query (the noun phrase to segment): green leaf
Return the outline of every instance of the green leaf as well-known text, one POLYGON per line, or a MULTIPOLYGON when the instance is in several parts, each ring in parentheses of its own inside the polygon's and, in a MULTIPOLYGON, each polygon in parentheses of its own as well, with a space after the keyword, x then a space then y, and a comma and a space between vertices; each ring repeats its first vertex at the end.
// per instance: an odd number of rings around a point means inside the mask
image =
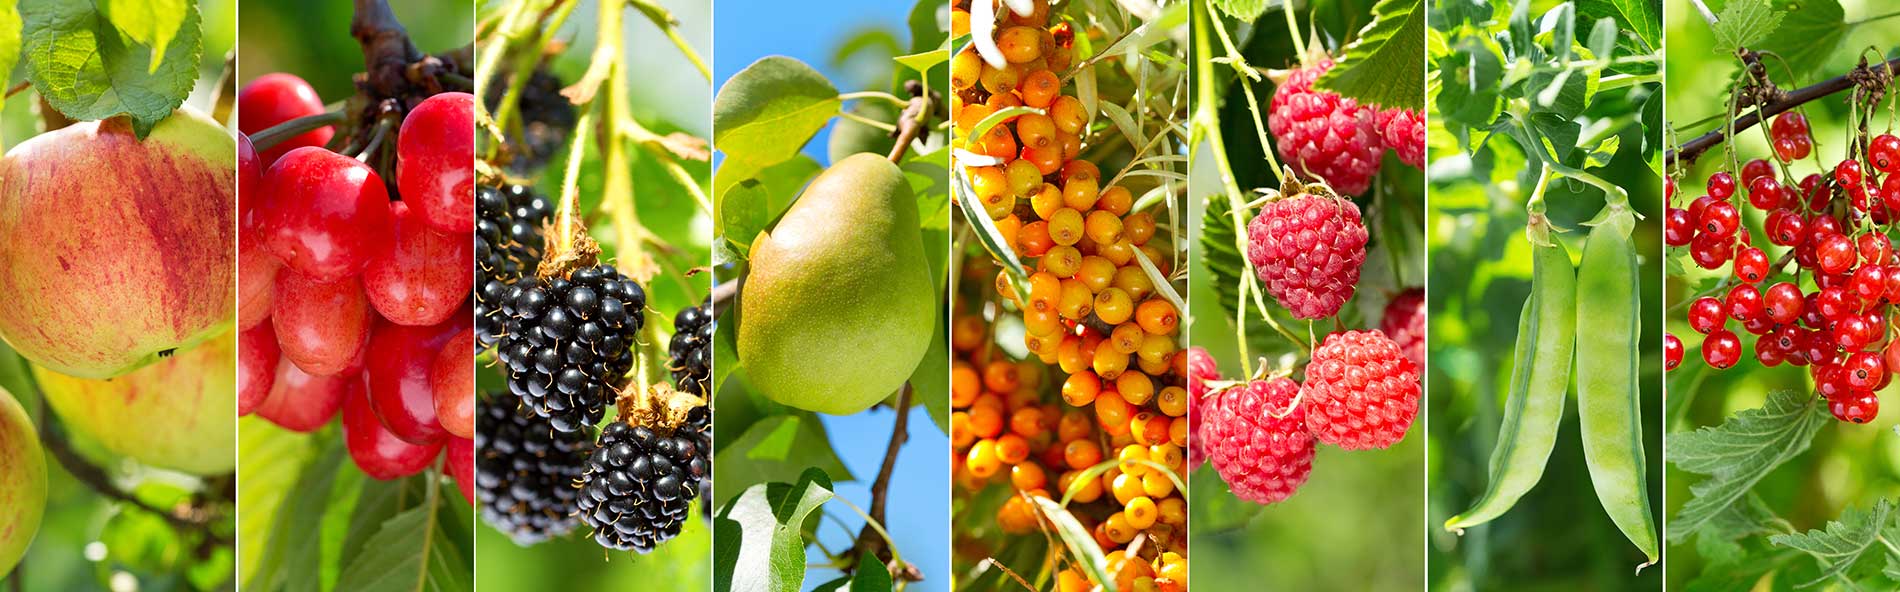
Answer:
POLYGON ((382 523, 376 534, 365 543, 365 547, 376 551, 359 555, 357 560, 346 566, 337 584, 337 590, 368 591, 452 591, 472 589, 472 564, 442 532, 439 513, 445 503, 439 491, 435 504, 422 504, 404 511, 382 523))
POLYGON ((1229 17, 1244 22, 1250 22, 1256 20, 1269 7, 1269 0, 1208 0, 1211 4, 1229 17))
POLYGON ((1426 15, 1422 0, 1381 0, 1373 9, 1373 19, 1360 33, 1358 39, 1346 47, 1334 66, 1315 82, 1315 86, 1364 103, 1389 108, 1424 109, 1425 81, 1421 73, 1425 66, 1424 36, 1426 15))
POLYGON ((27 0, 20 5, 25 27, 23 48, 28 78, 37 93, 67 118, 84 121, 105 119, 120 114, 131 115, 134 131, 142 138, 158 123, 181 105, 195 85, 202 46, 199 15, 194 5, 187 5, 182 23, 162 54, 119 33, 91 2, 68 0, 27 0))
POLYGON ((930 69, 949 60, 949 47, 947 39, 941 48, 910 54, 895 56, 895 61, 912 69, 921 74, 928 74, 930 69))
POLYGON ((1115 592, 1114 578, 1108 577, 1104 555, 1094 538, 1064 506, 1046 497, 1031 496, 1037 507, 1053 526, 1058 537, 1068 549, 1074 563, 1078 564, 1090 581, 1101 582, 1101 589, 1105 592, 1115 592))
POLYGON ((256 572, 244 586, 256 589, 273 589, 290 582, 317 580, 321 554, 322 522, 331 492, 346 455, 340 436, 335 430, 323 430, 316 439, 321 447, 312 461, 305 465, 278 510, 256 572))
POLYGON ((1847 509, 1837 521, 1830 521, 1821 529, 1768 537, 1772 544, 1796 549, 1807 553, 1820 562, 1824 569, 1820 577, 1804 585, 1808 586, 1846 573, 1863 559, 1866 553, 1881 541, 1881 535, 1895 529, 1893 503, 1882 498, 1875 503, 1871 510, 1847 509))
POLYGON ((1661 11, 1660 0, 1578 0, 1576 7, 1577 14, 1586 19, 1595 20, 1603 18, 1612 18, 1617 28, 1631 32, 1650 49, 1661 47, 1661 11))
POLYGON ((115 28, 133 41, 152 48, 150 71, 155 72, 162 64, 164 52, 183 24, 189 8, 184 0, 99 0, 98 5, 102 13, 115 28))
POLYGON ((0 84, 4 84, 10 76, 20 54, 22 22, 15 3, 10 1, 0 1, 0 84))
POLYGON ((394 518, 403 507, 402 502, 408 480, 385 481, 365 478, 358 489, 356 503, 350 514, 348 527, 339 555, 339 563, 343 565, 352 564, 366 547, 368 541, 379 531, 379 526, 394 518))
POLYGON ((938 16, 943 4, 932 0, 919 0, 912 8, 907 18, 907 25, 911 36, 909 52, 918 53, 937 47, 947 47, 949 40, 947 26, 939 23, 938 16))
POLYGON ((949 384, 945 379, 949 374, 949 358, 945 315, 938 314, 936 318, 929 348, 908 381, 913 390, 913 405, 923 405, 940 431, 945 434, 949 434, 949 384))
POLYGON ((1739 501, 1769 472, 1807 449, 1816 431, 1831 419, 1817 402, 1820 398, 1801 393, 1783 391, 1772 394, 1763 407, 1739 412, 1721 425, 1670 435, 1665 457, 1681 470, 1706 475, 1707 479, 1691 487, 1692 498, 1681 507, 1667 528, 1669 539, 1678 543, 1708 525, 1713 519, 1739 501))
MULTIPOLYGON (((948 165, 950 149, 940 148, 926 154, 918 154, 914 151, 910 152, 900 165, 916 198, 920 217, 920 229, 948 229, 950 191, 948 165)), ((939 259, 932 259, 934 265, 939 259)), ((933 269, 933 275, 940 270, 933 269)))
POLYGON ((1756 49, 1773 52, 1788 62, 1788 66, 1799 72, 1812 72, 1823 68, 1828 60, 1841 46, 1847 35, 1857 27, 1846 22, 1843 9, 1837 0, 1795 0, 1778 4, 1786 9, 1779 27, 1756 49))
POLYGON ((248 582, 259 567, 265 553, 253 551, 267 549, 279 509, 295 489, 298 476, 306 461, 314 453, 313 436, 289 431, 260 418, 253 416, 239 419, 239 474, 243 475, 238 486, 238 505, 241 518, 237 535, 239 546, 252 551, 241 554, 239 560, 239 582, 248 582))
POLYGON ((850 583, 850 592, 890 592, 893 588, 893 581, 888 569, 883 569, 883 566, 874 564, 869 566, 860 565, 850 583))
MULTIPOLYGON (((715 207, 717 214, 716 232, 743 254, 748 254, 751 243, 779 217, 794 201, 804 186, 821 171, 815 160, 801 154, 795 154, 787 159, 759 170, 752 176, 732 183, 717 196, 715 207)), ((735 163, 729 161, 721 170, 732 168, 735 163)))
POLYGON ((714 145, 729 158, 748 161, 759 166, 769 166, 789 159, 840 111, 841 104, 836 87, 820 73, 801 61, 786 56, 768 56, 753 63, 727 80, 713 100, 714 145))
POLYGON ((758 483, 795 481, 805 471, 815 469, 837 477, 837 481, 852 481, 855 477, 836 455, 823 423, 812 413, 800 411, 784 415, 769 416, 748 426, 729 443, 721 445, 714 462, 714 480, 725 491, 739 491, 758 483))
POLYGON ((1766 0, 1730 0, 1718 16, 1718 21, 1713 27, 1715 42, 1713 48, 1718 54, 1731 55, 1738 49, 1750 46, 1774 33, 1784 16, 1781 12, 1773 10, 1766 0))
POLYGON ((835 496, 831 482, 821 470, 807 469, 795 484, 769 483, 750 486, 715 518, 715 592, 796 592, 801 589, 806 569, 804 529, 806 518, 835 496))
MULTIPOLYGON (((889 154, 895 140, 884 130, 853 119, 841 118, 832 128, 828 138, 827 153, 829 161, 837 162, 850 155, 862 152, 889 154)), ((848 109, 851 113, 878 121, 890 122, 896 120, 900 110, 898 106, 882 100, 857 100, 848 109)))
POLYGON ((710 383, 716 392, 733 370, 739 367, 740 363, 736 351, 736 338, 737 318, 736 307, 726 305, 726 309, 715 321, 715 332, 713 344, 713 363, 710 383))
POLYGON ((1498 88, 1503 72, 1499 48, 1489 39, 1477 37, 1465 37, 1451 54, 1439 60, 1439 93, 1435 100, 1438 112, 1446 119, 1473 127, 1490 127, 1500 114, 1500 97, 1498 88))
POLYGON ((844 589, 845 586, 851 584, 852 580, 851 576, 842 576, 819 585, 810 592, 833 592, 844 589))

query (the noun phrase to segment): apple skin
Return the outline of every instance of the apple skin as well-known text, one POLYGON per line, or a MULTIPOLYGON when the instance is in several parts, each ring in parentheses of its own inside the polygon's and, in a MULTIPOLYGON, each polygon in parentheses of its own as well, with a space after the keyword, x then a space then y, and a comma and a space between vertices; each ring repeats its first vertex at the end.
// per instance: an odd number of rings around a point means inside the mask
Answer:
POLYGON ((67 425, 99 442, 105 449, 148 465, 196 475, 215 475, 233 472, 236 460, 236 374, 234 370, 237 332, 228 329, 224 334, 131 373, 108 380, 74 378, 36 366, 32 370, 51 408, 67 425))
POLYGON ((45 507, 47 492, 47 477, 44 453, 35 429, 24 409, 8 392, 0 389, 0 579, 4 579, 20 561, 38 530, 45 507))
POLYGON ((31 362, 70 376, 104 379, 125 374, 225 331, 233 321, 236 216, 234 139, 215 121, 183 108, 159 123, 141 143, 124 117, 78 124, 41 135, 13 147, 0 161, 0 263, 0 294, 6 294, 8 306, 0 307, 0 336, 31 362))

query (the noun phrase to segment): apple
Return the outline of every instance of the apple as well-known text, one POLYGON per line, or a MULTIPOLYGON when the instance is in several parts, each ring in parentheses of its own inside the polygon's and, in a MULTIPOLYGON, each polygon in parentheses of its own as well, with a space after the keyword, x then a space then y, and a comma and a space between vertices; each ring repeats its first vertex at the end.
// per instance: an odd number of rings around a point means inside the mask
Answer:
POLYGON ((30 361, 63 374, 86 378, 107 378, 123 375, 225 331, 233 319, 236 202, 233 189, 236 157, 234 139, 212 119, 183 108, 159 123, 142 142, 124 117, 77 124, 32 138, 12 148, 0 161, 0 289, 8 301, 0 310, 0 336, 30 361))
POLYGON ((4 578, 20 561, 37 532, 45 506, 47 493, 47 476, 44 455, 35 429, 23 407, 6 391, 0 389, 0 580, 4 578))
POLYGON ((232 413, 237 396, 234 362, 237 333, 228 329, 223 335, 128 374, 107 380, 71 377, 36 366, 32 370, 51 408, 67 425, 99 442, 107 450, 152 466, 198 475, 227 474, 235 469, 236 414, 232 413))

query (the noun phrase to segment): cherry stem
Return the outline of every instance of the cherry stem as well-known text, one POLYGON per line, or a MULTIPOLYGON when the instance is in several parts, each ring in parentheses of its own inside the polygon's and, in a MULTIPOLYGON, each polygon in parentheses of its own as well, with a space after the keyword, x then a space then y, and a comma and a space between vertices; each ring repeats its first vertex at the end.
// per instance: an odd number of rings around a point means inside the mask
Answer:
MULTIPOLYGON (((1761 123, 1765 120, 1810 102, 1857 87, 1858 82, 1851 72, 1812 85, 1788 92, 1785 97, 1777 101, 1756 105, 1753 112, 1736 119, 1733 124, 1733 133, 1739 133, 1761 123)), ((1730 134, 1728 130, 1719 129, 1704 134, 1665 154, 1666 165, 1672 167, 1679 161, 1685 164, 1692 164, 1705 152, 1727 140, 1730 134)), ((1900 58, 1895 58, 1884 63, 1881 67, 1888 68, 1900 67, 1900 58)), ((1862 66, 1855 69, 1860 70, 1870 67, 1862 66)))
POLYGON ((292 119, 250 135, 253 147, 259 152, 265 151, 286 140, 316 129, 345 122, 348 115, 339 110, 292 119))

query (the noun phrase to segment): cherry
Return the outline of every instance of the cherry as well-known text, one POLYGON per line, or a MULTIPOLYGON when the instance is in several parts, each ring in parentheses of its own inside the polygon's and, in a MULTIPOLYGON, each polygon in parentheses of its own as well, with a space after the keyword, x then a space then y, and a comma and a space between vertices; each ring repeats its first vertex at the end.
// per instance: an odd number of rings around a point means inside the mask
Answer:
POLYGON ((397 138, 397 184, 403 200, 420 215, 422 220, 438 231, 453 233, 471 233, 474 229, 474 139, 475 135, 473 94, 458 92, 446 92, 429 97, 406 114, 397 138))
POLYGON ((1665 242, 1671 246, 1685 246, 1695 237, 1695 221, 1691 219, 1687 211, 1679 208, 1670 208, 1666 210, 1665 221, 1665 242))
POLYGON ((1821 269, 1830 274, 1837 274, 1845 271, 1855 263, 1856 255, 1856 250, 1851 240, 1839 234, 1831 234, 1822 239, 1816 246, 1816 257, 1821 269))
POLYGON ((1698 221, 1698 232, 1724 237, 1733 235, 1739 227, 1740 219, 1738 210, 1734 205, 1727 202, 1717 202, 1708 205, 1703 211, 1698 221))
POLYGON ((1783 186, 1772 176, 1761 176, 1753 180, 1749 185, 1748 202, 1757 209, 1768 210, 1780 207, 1783 202, 1783 186))
POLYGON ((473 360, 475 355, 474 337, 471 328, 451 336, 434 360, 430 375, 430 387, 437 416, 444 429, 456 437, 473 436, 475 429, 475 405, 474 400, 475 384, 473 360))
POLYGON ((1872 391, 1859 391, 1828 397, 1830 413, 1838 420, 1859 424, 1871 421, 1877 417, 1879 405, 1878 396, 1872 391))
POLYGON ((1745 321, 1749 319, 1761 317, 1763 313, 1763 300, 1761 294, 1754 285, 1743 283, 1731 287, 1724 300, 1727 313, 1730 317, 1738 321, 1745 321))
POLYGON ((453 438, 449 442, 444 453, 449 473, 452 477, 468 503, 474 504, 474 490, 476 486, 474 472, 474 451, 473 440, 466 438, 453 438))
POLYGON ((387 429, 378 418, 361 380, 351 380, 343 407, 343 432, 347 449, 355 463, 366 475, 379 480, 389 480, 419 473, 436 459, 443 444, 439 441, 419 446, 403 440, 387 429))
POLYGON ((258 192, 262 181, 264 167, 248 135, 239 133, 237 140, 237 180, 240 220, 245 220, 249 218, 261 196, 258 192))
POLYGON ((1797 244, 1806 236, 1804 232, 1805 221, 1799 214, 1787 209, 1776 209, 1769 214, 1766 220, 1766 229, 1771 244, 1782 246, 1792 246, 1797 244))
POLYGON ((1870 162, 1876 170, 1885 173, 1893 173, 1900 172, 1900 138, 1888 133, 1884 133, 1875 137, 1871 142, 1868 151, 1870 162))
POLYGON ((1665 333, 1664 343, 1665 365, 1665 370, 1672 370, 1679 366, 1682 360, 1683 354, 1683 346, 1679 338, 1671 333, 1665 333))
POLYGON ((1860 186, 1862 179, 1862 169, 1859 161, 1850 158, 1842 161, 1835 166, 1833 173, 1835 182, 1842 187, 1849 188, 1860 186))
POLYGON ((383 424, 398 438, 414 444, 438 443, 448 435, 438 419, 431 382, 431 375, 438 353, 450 338, 472 322, 472 315, 462 314, 457 318, 438 326, 422 327, 383 325, 378 327, 369 343, 367 376, 370 399, 383 424))
POLYGON ((1849 290, 1863 301, 1870 303, 1880 300, 1885 293, 1886 281, 1886 267, 1879 265, 1863 265, 1853 273, 1848 285, 1849 290))
POLYGON ((238 394, 237 412, 241 416, 250 415, 265 401, 273 387, 281 354, 272 325, 260 322, 255 328, 242 331, 239 336, 237 372, 238 394))
POLYGON ((1792 323, 1799 319, 1802 311, 1803 303, 1803 296, 1798 286, 1790 282, 1783 281, 1770 286, 1763 295, 1763 309, 1767 317, 1777 323, 1783 324, 1792 323))
POLYGON ((1719 201, 1726 200, 1733 195, 1737 188, 1735 180, 1728 172, 1722 171, 1711 175, 1706 184, 1706 189, 1710 196, 1719 201))
POLYGON ((1773 335, 1762 335, 1755 340, 1754 351, 1756 360, 1766 367, 1774 367, 1779 365, 1788 357, 1786 352, 1775 348, 1773 335))
MULTIPOLYGON (((325 113, 323 102, 311 85, 295 75, 286 73, 269 73, 254 79, 239 90, 237 97, 238 125, 239 131, 248 136, 293 119, 325 113)), ((285 140, 262 153, 262 163, 266 166, 278 160, 286 153, 300 147, 320 147, 329 142, 336 131, 330 126, 324 126, 285 140)))
POLYGON ((1725 306, 1721 301, 1709 296, 1705 296, 1697 299, 1690 304, 1687 315, 1690 326, 1695 331, 1706 335, 1721 328, 1726 323, 1725 306))
POLYGON ((336 414, 351 386, 362 384, 361 375, 345 374, 333 376, 319 376, 306 373, 286 358, 277 364, 273 385, 266 399, 256 410, 256 414, 286 429, 299 432, 312 432, 328 423, 336 414))
POLYGON ((1769 262, 1767 256, 1762 250, 1752 247, 1748 247, 1737 250, 1733 262, 1733 271, 1736 278, 1747 283, 1756 283, 1764 279, 1769 274, 1769 262))
POLYGON ((1737 336, 1728 330, 1722 329, 1709 334, 1705 339, 1702 348, 1702 354, 1705 362, 1712 367, 1719 369, 1726 369, 1731 367, 1739 361, 1741 353, 1741 344, 1737 336))
POLYGON ((317 375, 332 375, 347 369, 361 356, 369 341, 373 315, 359 282, 355 277, 333 282, 321 282, 296 273, 282 273, 278 280, 272 314, 272 323, 284 355, 305 371, 317 375))
POLYGON ((238 256, 237 263, 238 285, 238 316, 240 329, 251 329, 270 317, 273 300, 274 286, 282 264, 264 245, 255 232, 248 228, 241 228, 238 234, 238 256))
POLYGON ((390 247, 371 260, 362 275, 363 288, 370 302, 383 318, 400 325, 425 326, 439 324, 457 311, 469 295, 474 278, 466 266, 456 263, 473 261, 473 241, 469 234, 452 235, 440 233, 423 223, 414 209, 398 201, 394 207, 394 237, 390 247))
POLYGON ((331 281, 354 275, 363 269, 371 257, 387 246, 391 223, 389 199, 382 181, 366 164, 320 148, 308 147, 291 151, 270 168, 264 177, 261 229, 269 247, 288 267, 319 280, 331 281))

